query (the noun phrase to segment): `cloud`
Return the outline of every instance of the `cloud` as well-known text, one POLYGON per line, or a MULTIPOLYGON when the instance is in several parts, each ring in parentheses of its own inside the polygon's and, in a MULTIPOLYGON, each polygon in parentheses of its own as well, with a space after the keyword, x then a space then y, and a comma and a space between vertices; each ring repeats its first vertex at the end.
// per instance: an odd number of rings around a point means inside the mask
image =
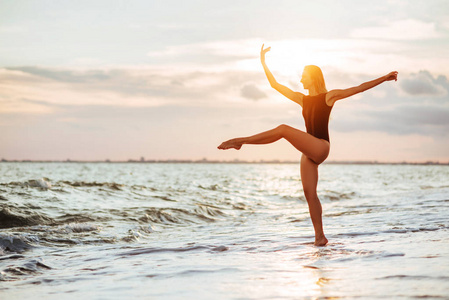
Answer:
POLYGON ((428 23, 419 20, 409 19, 405 19, 403 20, 393 21, 380 26, 356 28, 351 33, 351 37, 358 38, 378 39, 395 40, 422 40, 439 38, 440 36, 436 29, 435 23, 432 22, 428 23))
MULTIPOLYGON (((0 111, 3 115, 21 112, 29 114, 60 114, 65 107, 85 106, 112 107, 162 107, 178 105, 185 107, 189 106, 220 107, 225 106, 237 108, 246 105, 244 99, 255 100, 264 99, 265 116, 270 114, 275 106, 290 105, 282 96, 269 89, 263 72, 224 70, 220 71, 172 70, 148 67, 142 68, 85 69, 32 67, 17 67, 0 70, 0 111)), ((447 110, 449 104, 441 100, 441 95, 448 95, 449 86, 447 77, 434 75, 428 71, 421 71, 399 79, 399 83, 386 83, 372 91, 358 95, 359 100, 350 103, 348 108, 335 110, 333 114, 336 118, 331 123, 331 129, 348 132, 361 130, 391 132, 398 134, 408 134, 412 132, 434 135, 449 132, 449 127, 444 120, 449 118, 447 110), (398 93, 397 84, 399 84, 404 93, 398 93)), ((340 78, 342 82, 335 81, 339 87, 352 86, 372 77, 368 75, 359 75, 355 77, 348 77, 335 71, 330 73, 330 79, 340 78)), ((296 117, 301 125, 300 116, 296 117)))
POLYGON ((260 90, 255 84, 245 84, 241 89, 241 95, 246 98, 253 100, 259 100, 259 99, 267 97, 265 93, 260 90))
POLYGON ((447 95, 449 90, 449 83, 446 77, 441 75, 435 79, 430 72, 426 71, 421 71, 416 74, 412 74, 408 77, 400 80, 400 85, 405 92, 411 95, 421 95, 438 96, 447 95))
MULTIPOLYGON (((53 103, 73 105, 107 105, 130 106, 157 106, 173 104, 184 105, 214 105, 214 101, 227 102, 241 101, 241 96, 252 99, 259 99, 266 96, 263 92, 258 90, 255 83, 263 81, 264 77, 263 72, 224 70, 218 71, 213 69, 203 71, 184 69, 177 70, 168 68, 150 67, 143 67, 139 68, 127 67, 106 69, 86 69, 35 67, 16 67, 0 69, 0 95, 1 111, 10 110, 8 105, 12 102, 18 103, 22 99, 32 99, 45 101, 53 103), (254 86, 249 85, 242 88, 242 82, 254 82, 254 86)), ((17 106, 13 111, 21 110, 17 106)), ((27 103, 21 102, 22 107, 27 103)))
POLYGON ((427 135, 437 137, 446 137, 449 133, 449 107, 443 107, 411 106, 401 106, 388 112, 371 112, 367 114, 372 116, 382 128, 386 132, 402 135, 407 134, 414 134, 427 135))
POLYGON ((371 110, 359 113, 357 117, 348 119, 340 118, 332 121, 330 127, 338 131, 345 132, 371 131, 384 132, 394 135, 405 135, 416 134, 437 137, 447 137, 449 133, 449 106, 442 106, 408 105, 401 105, 394 108, 382 110, 371 110))
POLYGON ((61 82, 77 83, 94 82, 96 83, 110 79, 111 75, 107 71, 101 70, 95 70, 81 71, 73 70, 68 68, 64 69, 51 68, 31 66, 26 66, 22 67, 10 67, 5 69, 9 70, 20 71, 28 74, 35 75, 39 77, 50 79, 61 82))
POLYGON ((393 135, 410 135, 414 134, 432 137, 449 137, 449 99, 448 95, 449 83, 446 77, 442 75, 435 75, 428 71, 424 70, 417 73, 400 76, 397 83, 393 82, 385 83, 374 89, 358 95, 359 99, 339 102, 333 112, 330 128, 342 132, 362 132, 366 131, 387 133, 393 135))

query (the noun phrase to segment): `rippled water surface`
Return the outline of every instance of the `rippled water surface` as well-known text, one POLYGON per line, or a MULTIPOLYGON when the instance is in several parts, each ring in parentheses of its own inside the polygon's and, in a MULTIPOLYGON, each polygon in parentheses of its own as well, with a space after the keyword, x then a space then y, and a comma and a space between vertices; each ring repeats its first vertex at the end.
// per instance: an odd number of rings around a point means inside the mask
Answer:
POLYGON ((449 292, 449 166, 365 165, 321 165, 318 191, 323 207, 323 220, 329 244, 325 247, 313 247, 313 230, 301 185, 298 164, 182 164, 66 163, 0 163, 0 299, 73 299, 83 297, 87 299, 161 299, 346 299, 365 298, 410 299, 416 298, 447 299, 449 292))

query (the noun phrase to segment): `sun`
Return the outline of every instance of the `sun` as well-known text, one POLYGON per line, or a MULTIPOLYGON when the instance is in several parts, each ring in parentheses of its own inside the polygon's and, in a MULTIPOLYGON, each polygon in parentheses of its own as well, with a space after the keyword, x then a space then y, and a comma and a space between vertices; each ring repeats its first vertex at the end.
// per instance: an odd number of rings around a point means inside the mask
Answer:
POLYGON ((338 60, 345 51, 342 51, 342 46, 338 41, 317 39, 303 39, 293 40, 266 41, 259 40, 246 44, 245 53, 251 53, 255 52, 251 58, 239 60, 235 65, 238 69, 248 71, 260 71, 260 61, 259 54, 261 46, 264 42, 265 47, 271 47, 271 51, 266 54, 266 58, 267 64, 276 76, 287 78, 291 81, 300 80, 303 69, 307 65, 316 65, 321 67, 338 64, 338 60))

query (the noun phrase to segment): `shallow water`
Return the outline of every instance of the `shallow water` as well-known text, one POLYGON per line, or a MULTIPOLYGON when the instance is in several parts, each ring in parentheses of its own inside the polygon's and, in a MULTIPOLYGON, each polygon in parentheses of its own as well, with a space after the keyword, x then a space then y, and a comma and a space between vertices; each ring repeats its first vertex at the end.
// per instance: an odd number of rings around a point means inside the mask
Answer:
POLYGON ((369 165, 321 165, 318 191, 323 207, 323 219, 329 246, 313 247, 313 230, 300 182, 299 165, 243 164, 35 163, 0 163, 0 299, 57 299, 61 298, 112 299, 136 298, 163 299, 283 299, 374 298, 401 299, 425 298, 446 299, 449 294, 449 166, 369 165))

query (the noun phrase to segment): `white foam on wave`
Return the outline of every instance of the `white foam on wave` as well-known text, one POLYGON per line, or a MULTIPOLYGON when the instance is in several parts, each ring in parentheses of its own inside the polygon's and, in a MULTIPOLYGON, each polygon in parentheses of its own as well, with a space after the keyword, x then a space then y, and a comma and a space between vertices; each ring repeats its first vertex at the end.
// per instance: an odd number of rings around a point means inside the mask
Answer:
POLYGON ((30 180, 25 183, 27 185, 31 187, 36 187, 44 189, 50 189, 52 186, 48 179, 44 178, 39 178, 41 179, 34 180, 30 180))
POLYGON ((42 188, 44 188, 48 189, 52 187, 51 183, 50 185, 50 182, 47 181, 43 178, 37 180, 37 184, 42 188))
POLYGON ((64 233, 78 233, 85 232, 96 231, 100 230, 100 227, 96 225, 83 223, 70 223, 72 224, 68 224, 57 227, 54 231, 64 233))

